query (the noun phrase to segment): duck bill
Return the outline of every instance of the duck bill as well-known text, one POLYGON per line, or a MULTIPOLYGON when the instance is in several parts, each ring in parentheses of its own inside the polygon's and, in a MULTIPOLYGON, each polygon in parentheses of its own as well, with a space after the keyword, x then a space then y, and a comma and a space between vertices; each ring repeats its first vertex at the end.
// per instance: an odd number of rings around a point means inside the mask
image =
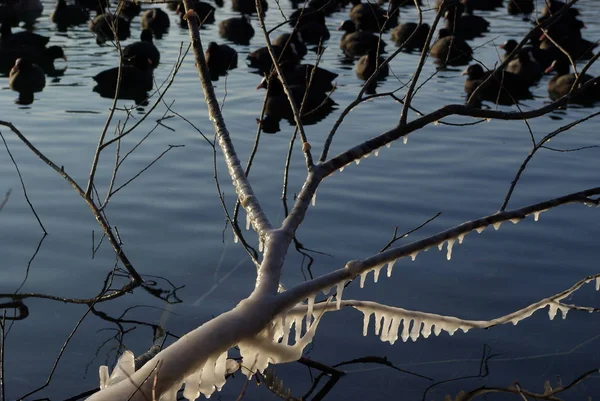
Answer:
POLYGON ((555 70, 554 69, 556 64, 556 59, 555 62, 554 60, 550 66, 546 68, 544 72, 547 74, 548 74, 555 70))

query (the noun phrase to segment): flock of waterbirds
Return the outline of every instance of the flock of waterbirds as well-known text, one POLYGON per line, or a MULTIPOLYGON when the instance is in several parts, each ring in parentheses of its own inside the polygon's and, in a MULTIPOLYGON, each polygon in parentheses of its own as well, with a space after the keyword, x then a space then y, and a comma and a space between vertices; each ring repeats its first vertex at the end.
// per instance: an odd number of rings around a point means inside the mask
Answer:
MULTIPOLYGON (((475 54, 468 42, 490 31, 490 23, 474 12, 505 7, 509 14, 524 16, 519 21, 536 25, 548 20, 548 25, 529 33, 527 44, 519 48, 517 40, 508 40, 504 45, 505 68, 497 73, 487 70, 478 63, 470 64, 463 74, 467 76, 464 87, 469 104, 479 105, 482 100, 510 106, 531 97, 530 87, 537 84, 544 74, 554 73, 548 84, 549 97, 554 100, 583 85, 568 101, 575 103, 592 104, 600 99, 600 86, 592 76, 571 74, 571 66, 594 57, 595 43, 583 38, 581 31, 585 26, 576 7, 566 8, 564 1, 546 0, 537 14, 533 0, 435 0, 435 8, 442 7, 443 15, 436 33, 427 23, 407 22, 400 24, 408 7, 428 7, 419 0, 379 0, 379 4, 357 0, 309 0, 302 4, 291 4, 295 9, 287 18, 289 32, 272 39, 272 49, 303 122, 309 124, 319 121, 335 109, 332 95, 338 75, 321 67, 301 62, 310 50, 319 53, 331 46, 327 18, 350 12, 338 29, 343 31, 339 46, 346 60, 355 64, 357 78, 369 82, 367 92, 374 92, 378 80, 386 79, 391 68, 385 57, 391 52, 385 41, 389 38, 402 52, 421 52, 432 35, 429 55, 440 67, 469 65, 475 54)), ((153 42, 168 34, 171 22, 169 14, 161 8, 142 8, 138 2, 122 1, 113 8, 106 0, 58 0, 51 17, 58 31, 65 31, 76 25, 87 24, 101 46, 114 45, 117 38, 122 52, 122 66, 108 69, 96 75, 94 91, 113 99, 119 82, 118 97, 143 102, 153 87, 153 70, 160 64, 160 54, 153 42), (141 28, 140 40, 128 44, 131 34, 130 27, 139 16, 141 28)), ((33 93, 44 90, 47 76, 56 77, 65 72, 54 67, 54 60, 67 57, 61 46, 48 46, 50 38, 35 33, 35 25, 44 10, 40 0, 0 0, 1 41, 0 46, 0 74, 9 75, 9 87, 20 94, 17 103, 26 104, 33 102, 33 93)), ((230 7, 241 16, 221 20, 218 25, 219 36, 230 44, 211 42, 205 45, 205 55, 212 80, 217 80, 239 64, 236 46, 248 46, 255 33, 257 6, 254 0, 232 0, 230 7)), ((276 132, 282 119, 293 121, 294 115, 283 86, 276 73, 267 47, 248 49, 247 64, 264 78, 259 87, 268 90, 262 127, 268 132, 276 132)), ((181 28, 187 29, 187 17, 198 17, 203 29, 211 29, 224 0, 214 0, 214 5, 198 0, 193 0, 193 12, 186 13, 182 2, 168 2, 168 9, 177 15, 181 28)), ((261 0, 259 7, 263 14, 270 8, 266 0, 261 0)))

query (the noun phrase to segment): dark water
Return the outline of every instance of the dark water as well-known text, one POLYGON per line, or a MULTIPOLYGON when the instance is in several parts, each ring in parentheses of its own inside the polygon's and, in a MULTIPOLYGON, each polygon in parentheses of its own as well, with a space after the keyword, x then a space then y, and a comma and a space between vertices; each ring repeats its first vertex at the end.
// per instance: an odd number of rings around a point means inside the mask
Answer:
MULTIPOLYGON (((512 179, 532 146, 525 123, 493 121, 469 127, 431 125, 409 136, 407 145, 397 144, 326 179, 297 236, 306 247, 329 255, 314 254, 313 275, 318 275, 374 253, 390 240, 395 226, 404 233, 441 211, 441 216, 408 238, 417 239, 468 220, 493 213, 500 207, 512 179)), ((111 223, 117 227, 129 258, 141 274, 166 277, 176 288, 182 303, 167 305, 141 290, 96 308, 115 319, 125 313, 128 319, 160 325, 178 336, 233 306, 253 289, 254 268, 225 225, 213 178, 212 148, 180 118, 168 118, 127 160, 118 174, 117 185, 124 183, 171 145, 180 145, 112 198, 106 210, 111 223)), ((362 291, 355 282, 344 293, 344 298, 373 300, 400 307, 473 319, 492 319, 564 290, 581 278, 597 273, 598 211, 575 205, 542 214, 537 224, 533 219, 468 236, 447 262, 445 251, 420 254, 414 262, 399 260, 393 276, 374 285, 370 277, 362 291)), ((385 356, 396 365, 440 381, 478 375, 483 350, 492 355, 487 377, 458 380, 437 386, 425 399, 436 400, 481 386, 508 386, 517 380, 524 389, 543 393, 546 378, 555 384, 559 376, 565 385, 586 371, 600 366, 598 318, 585 312, 570 311, 567 318, 550 321, 543 310, 518 325, 395 344, 381 343, 376 336, 362 337, 362 315, 351 309, 325 316, 308 357, 330 365, 365 356, 385 356)), ((95 297, 116 260, 106 240, 92 258, 92 246, 98 246, 99 228, 86 206, 65 181, 46 166, 5 128, 1 130, 24 178, 28 194, 49 234, 35 253, 43 235, 24 198, 17 175, 6 151, 0 152, 0 192, 14 189, 0 216, 2 293, 12 293, 27 279, 21 290, 72 298, 95 297)), ((49 22, 50 2, 43 15, 36 27, 40 33, 52 36, 51 43, 62 45, 69 59, 65 75, 50 83, 30 107, 17 106, 4 77, 0 94, 1 118, 12 122, 43 152, 84 186, 98 138, 112 101, 94 94, 92 76, 118 62, 112 47, 98 47, 85 26, 60 34, 49 22)), ((30 317, 13 325, 5 342, 6 396, 12 400, 43 384, 65 339, 88 307, 28 298, 30 317)), ((48 388, 32 397, 64 399, 98 385, 97 366, 113 362, 121 346, 141 354, 153 343, 150 326, 126 324, 121 344, 116 324, 88 315, 69 344, 48 388)), ((515 208, 598 185, 598 148, 572 152, 539 151, 521 179, 508 206, 515 208)), ((256 35, 249 46, 235 46, 240 54, 240 67, 215 84, 240 159, 246 160, 252 146, 264 93, 253 89, 261 79, 244 65, 245 54, 263 43, 255 18, 256 35)), ((420 399, 431 382, 378 364, 347 365, 348 374, 334 388, 327 400, 420 399)), ((254 188, 273 223, 281 222, 284 212, 281 201, 282 169, 293 128, 284 122, 278 135, 263 135, 251 175, 254 188)), ((396 125, 402 106, 388 97, 360 104, 342 124, 333 144, 332 155, 396 125)), ((320 150, 327 133, 343 108, 353 100, 361 84, 348 66, 341 63, 336 26, 346 17, 347 9, 327 19, 332 34, 321 65, 340 74, 334 97, 339 109, 318 125, 306 127, 313 149, 320 150)), ((212 129, 192 59, 188 56, 164 100, 212 139, 212 129)), ((478 59, 491 67, 498 61, 497 46, 509 38, 521 38, 530 25, 500 10, 479 13, 491 22, 491 33, 472 42, 478 59)), ((464 103, 460 68, 437 73, 420 91, 413 105, 426 113, 448 103, 464 103)), ((162 56, 154 77, 159 83, 167 78, 188 33, 173 23, 166 38, 156 42, 162 56)), ((591 120, 552 140, 552 148, 569 149, 598 145, 599 122, 591 120)), ((592 109, 573 108, 529 121, 537 139, 553 130, 592 113, 592 109)), ((419 56, 401 53, 391 64, 393 74, 377 89, 382 92, 397 89, 415 67, 419 56)), ((298 398, 310 387, 310 371, 297 363, 275 370, 298 398)), ((593 0, 579 2, 588 40, 600 38, 600 9, 593 0)), ((292 248, 286 262, 283 281, 288 287, 305 280, 306 260, 292 248)), ((122 143, 122 154, 131 149, 168 110, 162 105, 122 143)), ((101 157, 97 187, 103 198, 114 161, 114 147, 101 157)), ((297 148, 290 172, 290 199, 307 176, 297 148)), ((597 376, 572 390, 572 400, 600 394, 597 376)), ((534 89, 535 98, 520 106, 527 111, 547 102, 547 76, 534 89)), ((597 306, 597 294, 588 285, 567 302, 597 306)), ((233 207, 234 196, 219 153, 219 175, 227 206, 233 207)), ((237 376, 216 397, 235 400, 245 381, 237 376)), ((249 385, 244 399, 274 399, 266 388, 249 385)), ((204 43, 217 38, 216 24, 201 32, 204 43)), ((281 17, 272 3, 266 21, 272 27, 281 17)), ((217 21, 234 15, 228 4, 217 12, 217 21)), ((115 115, 109 134, 127 117, 122 110, 115 115)), ((428 59, 423 76, 433 74, 436 66, 428 59)), ((134 110, 130 119, 140 119, 145 108, 134 110)), ((415 11, 406 11, 402 17, 414 21, 415 11)), ((133 36, 139 36, 139 21, 134 20, 133 36)), ((496 395, 496 399, 515 399, 515 395, 496 395)), ((249 232, 247 239, 256 245, 256 236, 249 232)), ((432 20, 434 13, 428 10, 424 20, 432 20)), ((470 119, 450 118, 451 122, 466 122, 470 119)), ((131 107, 133 102, 123 101, 118 105, 131 107)), ((314 52, 305 61, 315 61, 314 52)), ((600 74, 596 66, 589 73, 600 74)))

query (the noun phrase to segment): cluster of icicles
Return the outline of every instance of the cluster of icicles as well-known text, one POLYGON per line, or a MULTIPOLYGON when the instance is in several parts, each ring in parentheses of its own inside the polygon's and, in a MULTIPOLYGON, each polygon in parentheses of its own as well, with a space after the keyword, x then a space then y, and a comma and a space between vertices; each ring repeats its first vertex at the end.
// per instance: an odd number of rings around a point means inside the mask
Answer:
MULTIPOLYGON (((263 372, 270 364, 277 364, 295 361, 301 357, 305 347, 312 342, 322 314, 313 313, 314 296, 310 302, 309 312, 300 314, 293 312, 287 315, 277 316, 266 329, 253 338, 244 340, 237 344, 243 361, 242 365, 234 359, 227 359, 228 351, 209 357, 199 370, 184 378, 159 396, 159 401, 176 401, 179 389, 184 385, 183 397, 190 401, 194 401, 202 394, 208 399, 216 391, 221 390, 226 381, 226 375, 234 373, 241 367, 243 372, 250 378, 255 372, 263 372), (295 328, 295 341, 290 345, 290 331, 295 328), (303 336, 303 322, 306 322, 303 336)), ((119 359, 115 368, 110 376, 108 366, 100 366, 100 391, 130 377, 135 371, 135 360, 132 351, 125 351, 119 359)))

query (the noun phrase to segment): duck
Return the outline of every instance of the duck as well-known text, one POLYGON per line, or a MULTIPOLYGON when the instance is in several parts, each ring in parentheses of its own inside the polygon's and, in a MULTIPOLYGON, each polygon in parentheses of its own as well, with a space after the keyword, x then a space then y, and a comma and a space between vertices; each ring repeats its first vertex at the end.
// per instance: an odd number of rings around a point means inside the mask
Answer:
POLYGON ((219 35, 223 38, 239 45, 249 45, 251 39, 255 33, 254 29, 251 24, 248 16, 244 15, 241 17, 235 17, 223 20, 219 24, 219 35))
POLYGON ((137 1, 123 1, 117 8, 119 16, 131 22, 135 17, 139 15, 142 9, 140 3, 137 1))
POLYGON ((135 64, 135 60, 141 58, 145 60, 150 60, 150 68, 156 68, 160 61, 160 53, 154 44, 152 32, 148 29, 143 29, 140 35, 140 41, 135 42, 125 46, 122 52, 124 63, 130 65, 135 64))
MULTIPOLYGON (((272 59, 267 47, 263 47, 248 53, 247 60, 250 67, 258 69, 259 74, 269 73, 273 66, 272 59)), ((295 51, 293 46, 286 46, 272 45, 272 49, 275 57, 280 63, 287 63, 291 65, 297 65, 300 59, 298 55, 295 51)))
MULTIPOLYGON (((151 65, 149 61, 140 58, 135 60, 135 63, 131 65, 122 65, 120 73, 121 77, 119 88, 118 98, 123 99, 142 100, 147 96, 147 92, 151 90, 153 86, 153 82, 151 65)), ((97 84, 93 90, 98 93, 103 97, 114 98, 117 87, 117 82, 119 74, 119 67, 115 67, 103 71, 93 77, 97 84)))
POLYGON ((4 74, 9 72, 11 68, 15 65, 17 59, 21 58, 30 60, 39 67, 47 74, 54 77, 62 75, 65 70, 56 70, 54 66, 54 60, 61 58, 67 61, 67 59, 61 46, 51 46, 47 48, 38 48, 27 46, 22 46, 18 47, 0 48, 0 73, 4 74))
POLYGON ((10 72, 9 79, 9 87, 14 91, 21 93, 30 93, 42 91, 45 86, 45 75, 43 70, 37 65, 32 62, 29 58, 24 57, 16 60, 16 61, 10 72))
MULTIPOLYGON (((280 67, 288 85, 302 85, 306 86, 310 85, 311 90, 324 92, 328 92, 334 89, 335 85, 333 81, 339 76, 337 74, 320 67, 310 64, 302 64, 282 63, 280 67)), ((259 87, 266 88, 266 78, 259 87)), ((275 84, 275 85, 279 84, 279 80, 273 84, 275 84)))
POLYGON ((43 3, 39 0, 18 0, 10 2, 10 3, 14 12, 14 15, 17 21, 23 22, 27 26, 33 26, 35 23, 37 18, 41 17, 43 10, 43 3))
POLYGON ((110 13, 100 13, 89 23, 89 30, 96 35, 96 40, 97 44, 101 45, 108 41, 114 40, 115 34, 112 27, 116 27, 116 36, 120 42, 130 38, 130 24, 128 20, 110 13))
POLYGON ((523 14, 528 15, 534 12, 535 6, 533 0, 510 0, 508 4, 507 3, 507 8, 508 14, 513 15, 523 14))
POLYGON ((407 22, 398 26, 391 31, 391 39, 398 47, 402 46, 403 50, 410 51, 414 49, 422 50, 425 45, 430 29, 431 29, 429 25, 425 23, 419 24, 411 22, 407 22))
POLYGON ((293 45, 294 50, 301 60, 307 53, 307 49, 305 44, 299 32, 294 31, 291 33, 285 33, 280 35, 272 41, 272 44, 280 46, 293 45))
POLYGON ((167 33, 170 27, 170 19, 168 14, 159 8, 153 8, 144 12, 141 18, 141 24, 142 30, 149 30, 157 39, 161 39, 164 34, 167 33))
POLYGON ((506 71, 502 71, 495 76, 491 76, 495 71, 484 71, 483 67, 479 64, 471 64, 462 74, 467 76, 464 86, 464 89, 469 103, 485 100, 504 105, 511 105, 516 104, 518 100, 532 97, 527 86, 519 76, 506 71), (477 98, 471 98, 474 94, 477 98), (482 84, 483 86, 477 90, 482 84))
POLYGON ((350 12, 350 18, 354 23, 357 29, 375 32, 380 32, 388 30, 394 27, 398 24, 398 14, 390 15, 384 10, 376 4, 370 3, 362 3, 361 0, 353 0, 353 6, 350 12))
MULTIPOLYGON (((232 11, 238 12, 244 14, 252 14, 256 13, 256 7, 255 0, 232 0, 232 11)), ((268 10, 268 4, 266 0, 261 0, 261 5, 263 13, 268 10)))
POLYGON ((51 16, 51 21, 56 24, 59 31, 65 31, 67 27, 79 25, 87 23, 89 19, 89 12, 82 7, 76 4, 67 4, 66 0, 58 0, 54 10, 51 16))
POLYGON ((460 2, 456 7, 452 7, 447 10, 445 14, 446 22, 446 28, 450 30, 455 35, 461 37, 466 40, 470 40, 484 35, 484 33, 489 31, 490 24, 482 17, 473 15, 473 8, 468 3, 463 6, 460 2), (467 13, 462 14, 463 10, 467 13))
MULTIPOLYGON (((211 24, 215 22, 215 13, 216 9, 211 5, 205 2, 197 0, 193 0, 193 10, 198 17, 200 26, 204 26, 206 24, 211 24)), ((185 18, 185 7, 183 3, 179 3, 177 11, 179 15, 180 19, 180 26, 185 29, 189 28, 188 27, 187 21, 185 18)))
MULTIPOLYGON (((555 72, 555 75, 548 81, 548 91, 550 99, 554 101, 559 99, 568 94, 571 90, 576 79, 575 74, 570 73, 570 67, 568 63, 565 59, 558 59, 553 61, 551 65, 545 70, 546 74, 555 72)), ((594 85, 589 86, 580 92, 569 96, 569 102, 579 104, 590 104, 600 100, 600 82, 597 81, 594 85)), ((592 75, 584 74, 580 80, 579 87, 589 81, 595 79, 592 75)))
POLYGON ((510 61, 506 67, 506 71, 518 76, 529 86, 533 85, 539 81, 543 75, 543 71, 539 63, 535 58, 531 49, 529 48, 522 48, 518 53, 516 58, 510 61))
POLYGON ((352 58, 356 58, 364 55, 373 50, 378 50, 380 54, 384 51, 386 44, 380 37, 368 31, 357 31, 354 22, 346 19, 338 29, 345 32, 342 37, 340 43, 340 47, 346 56, 352 58))
POLYGON ((360 58, 357 63, 355 67, 355 71, 358 78, 365 81, 369 79, 377 69, 379 65, 379 71, 377 77, 378 80, 382 80, 389 75, 389 64, 383 64, 385 59, 382 57, 377 55, 376 51, 371 51, 360 58))
POLYGON ((205 53, 205 57, 209 72, 211 76, 211 80, 216 81, 219 76, 226 75, 228 70, 237 68, 238 54, 236 50, 225 44, 220 45, 215 42, 210 42, 205 53))
POLYGON ((27 31, 24 31, 13 33, 10 23, 2 23, 0 29, 0 44, 2 48, 17 47, 26 46, 41 49, 45 48, 49 42, 50 38, 42 35, 27 31))
POLYGON ((464 40, 459 37, 452 34, 452 31, 446 28, 441 28, 438 34, 438 39, 432 46, 430 52, 431 56, 437 59, 437 64, 455 66, 468 64, 472 59, 473 50, 464 40))

